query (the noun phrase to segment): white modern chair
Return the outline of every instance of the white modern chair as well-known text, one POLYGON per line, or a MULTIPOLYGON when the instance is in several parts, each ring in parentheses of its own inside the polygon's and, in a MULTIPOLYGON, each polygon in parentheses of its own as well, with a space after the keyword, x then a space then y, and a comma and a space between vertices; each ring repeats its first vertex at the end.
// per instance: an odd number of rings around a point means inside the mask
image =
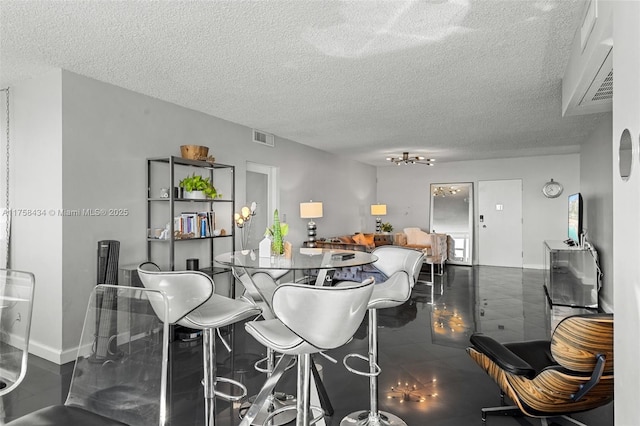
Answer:
MULTIPOLYGON (((273 294, 278 285, 277 280, 285 275, 289 271, 264 269, 250 274, 234 275, 244 286, 246 296, 253 300, 261 309, 261 317, 264 321, 276 318, 272 308, 273 294)), ((282 397, 277 398, 275 390, 268 397, 267 402, 263 405, 261 410, 252 421, 252 425, 262 425, 266 418, 273 412, 294 403, 292 396, 282 393, 278 394, 282 397)), ((266 356, 255 363, 254 368, 258 371, 266 374, 267 382, 272 377, 276 362, 276 353, 271 347, 266 346, 266 356)), ((271 424, 275 426, 286 424, 295 419, 295 413, 282 412, 275 418, 271 417, 271 424)), ((257 399, 257 395, 252 395, 247 401, 243 403, 240 409, 241 417, 245 415, 253 402, 257 399)), ((253 321, 259 321, 258 317, 253 321)))
POLYGON ((310 405, 310 371, 311 354, 339 347, 349 341, 363 320, 374 285, 371 281, 366 283, 343 283, 341 287, 319 287, 292 283, 282 284, 275 289, 272 300, 272 308, 276 318, 269 320, 245 323, 245 329, 262 344, 284 355, 276 367, 272 376, 265 384, 242 421, 241 426, 249 426, 293 356, 297 356, 297 403, 295 407, 289 406, 276 410, 266 419, 265 424, 280 413, 294 408, 297 414, 296 426, 307 426, 315 423, 324 417, 324 409, 310 405))
POLYGON ((163 322, 181 325, 189 328, 202 330, 205 410, 205 424, 209 426, 215 425, 215 399, 217 395, 229 401, 237 401, 245 397, 247 392, 246 387, 235 380, 216 376, 215 337, 215 330, 258 315, 262 312, 256 305, 245 300, 233 299, 213 293, 216 287, 210 276, 198 271, 160 271, 156 265, 148 261, 138 267, 138 274, 145 287, 161 291, 166 295, 169 301, 169 315, 165 316, 161 310, 155 310, 157 314, 163 322), (230 383, 243 389, 241 394, 233 396, 215 390, 215 385, 218 381, 230 383))
POLYGON ((342 419, 340 426, 367 425, 407 425, 400 418, 390 413, 378 410, 378 383, 377 378, 381 371, 380 367, 377 362, 378 347, 377 326, 377 309, 391 308, 405 303, 410 297, 412 288, 417 280, 425 256, 422 251, 395 246, 382 246, 375 249, 372 253, 379 258, 373 265, 389 279, 375 285, 370 299, 368 303, 369 316, 368 325, 369 350, 368 357, 357 354, 348 354, 343 361, 346 368, 353 373, 369 377, 370 406, 369 410, 363 410, 351 413, 342 419), (348 361, 355 357, 369 362, 369 371, 360 371, 349 366, 348 361))

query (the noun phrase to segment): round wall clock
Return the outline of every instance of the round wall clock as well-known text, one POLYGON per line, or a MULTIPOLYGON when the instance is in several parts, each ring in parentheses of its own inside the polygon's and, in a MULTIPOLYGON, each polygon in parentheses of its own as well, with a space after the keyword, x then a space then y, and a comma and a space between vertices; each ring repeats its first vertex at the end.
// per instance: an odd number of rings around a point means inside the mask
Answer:
POLYGON ((562 194, 563 190, 563 186, 559 183, 552 179, 544 185, 542 189, 543 194, 548 198, 556 198, 562 194))

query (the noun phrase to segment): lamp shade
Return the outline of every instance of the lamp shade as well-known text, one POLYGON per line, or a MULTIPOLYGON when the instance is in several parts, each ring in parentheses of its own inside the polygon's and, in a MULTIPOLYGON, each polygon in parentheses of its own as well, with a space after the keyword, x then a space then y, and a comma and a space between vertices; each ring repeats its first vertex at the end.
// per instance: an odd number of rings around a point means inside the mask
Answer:
POLYGON ((322 202, 306 202, 304 203, 300 203, 300 217, 304 219, 308 219, 319 218, 323 217, 323 206, 322 202))
POLYGON ((376 216, 383 216, 387 214, 387 208, 386 204, 373 204, 375 205, 371 205, 371 215, 376 216))

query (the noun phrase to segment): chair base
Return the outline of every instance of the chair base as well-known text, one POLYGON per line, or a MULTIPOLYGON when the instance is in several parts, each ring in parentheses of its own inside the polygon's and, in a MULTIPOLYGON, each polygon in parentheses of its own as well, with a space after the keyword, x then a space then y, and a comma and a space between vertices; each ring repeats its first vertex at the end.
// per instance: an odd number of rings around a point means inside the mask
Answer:
MULTIPOLYGON (((272 391, 252 421, 251 426, 261 426, 266 423, 267 418, 274 412, 288 406, 296 406, 296 400, 295 396, 280 392, 272 391)), ((254 363, 255 370, 267 374, 267 378, 272 376, 277 357, 271 348, 267 348, 267 355, 263 358, 254 363)), ((280 426, 292 422, 296 417, 296 412, 285 411, 272 418, 269 424, 271 426, 280 426)), ((259 395, 254 395, 248 398, 247 402, 242 403, 239 410, 239 418, 242 420, 259 395)), ((295 366, 296 362, 292 362, 283 370, 286 371, 295 366)))
MULTIPOLYGON (((295 396, 277 393, 268 397, 267 403, 263 405, 250 425, 260 426, 264 424, 268 416, 273 412, 287 406, 296 406, 295 396)), ((296 419, 296 412, 292 411, 284 411, 271 419, 271 426, 279 426, 284 425, 293 421, 296 419)), ((247 402, 243 403, 240 407, 239 412, 239 417, 243 418, 249 408, 258 396, 256 395, 249 398, 247 402)))
POLYGON ((520 417, 525 415, 522 412, 518 407, 514 405, 510 406, 503 405, 503 406, 483 408, 481 410, 482 421, 485 425, 487 415, 498 416, 505 416, 520 417))
POLYGON ((276 385, 282 376, 294 356, 290 355, 284 355, 276 365, 270 377, 268 377, 259 393, 256 396, 254 401, 245 412, 241 422, 239 426, 245 426, 254 425, 256 417, 264 410, 263 407, 268 405, 267 403, 273 394, 276 385))
MULTIPOLYGON (((557 417, 553 417, 555 418, 561 418, 567 421, 572 424, 576 425, 577 426, 587 426, 587 425, 577 420, 565 415, 557 417)), ((548 426, 547 418, 542 418, 541 420, 542 426, 548 426)))
POLYGON ((352 412, 341 420, 340 426, 355 426, 353 425, 362 426, 408 426, 407 423, 398 417, 390 413, 382 411, 378 411, 378 415, 371 416, 369 410, 361 410, 363 411, 352 412))
MULTIPOLYGON (((499 416, 511 416, 516 417, 521 416, 525 416, 520 409, 516 406, 500 406, 496 407, 483 408, 481 409, 482 421, 483 425, 486 424, 486 419, 487 415, 499 416)), ((539 418, 542 426, 548 426, 548 422, 547 419, 554 419, 561 418, 574 425, 579 426, 588 426, 581 422, 566 415, 560 415, 556 416, 545 417, 539 418)))
POLYGON ((301 418, 300 413, 297 406, 284 406, 270 414, 263 425, 271 425, 273 420, 281 416, 285 413, 290 412, 295 415, 296 425, 307 426, 312 426, 321 421, 324 420, 325 413, 323 408, 319 406, 310 405, 309 410, 308 423, 300 423, 301 418), (314 416, 314 412, 318 414, 314 416))

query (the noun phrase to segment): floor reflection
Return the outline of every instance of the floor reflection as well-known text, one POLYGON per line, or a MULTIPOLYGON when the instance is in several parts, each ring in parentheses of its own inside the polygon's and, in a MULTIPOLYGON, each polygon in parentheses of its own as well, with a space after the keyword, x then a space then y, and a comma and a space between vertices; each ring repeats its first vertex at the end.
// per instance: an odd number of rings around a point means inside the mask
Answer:
POLYGON ((474 305, 476 287, 468 284, 475 281, 475 269, 470 267, 449 267, 443 276, 437 277, 435 284, 433 300, 431 307, 431 333, 432 343, 460 348, 464 348, 468 345, 469 337, 477 330, 475 318, 474 305))
POLYGON ((378 327, 398 328, 402 327, 412 321, 416 320, 417 316, 417 306, 415 300, 409 299, 408 301, 401 305, 392 308, 380 309, 377 311, 378 319, 378 327))

